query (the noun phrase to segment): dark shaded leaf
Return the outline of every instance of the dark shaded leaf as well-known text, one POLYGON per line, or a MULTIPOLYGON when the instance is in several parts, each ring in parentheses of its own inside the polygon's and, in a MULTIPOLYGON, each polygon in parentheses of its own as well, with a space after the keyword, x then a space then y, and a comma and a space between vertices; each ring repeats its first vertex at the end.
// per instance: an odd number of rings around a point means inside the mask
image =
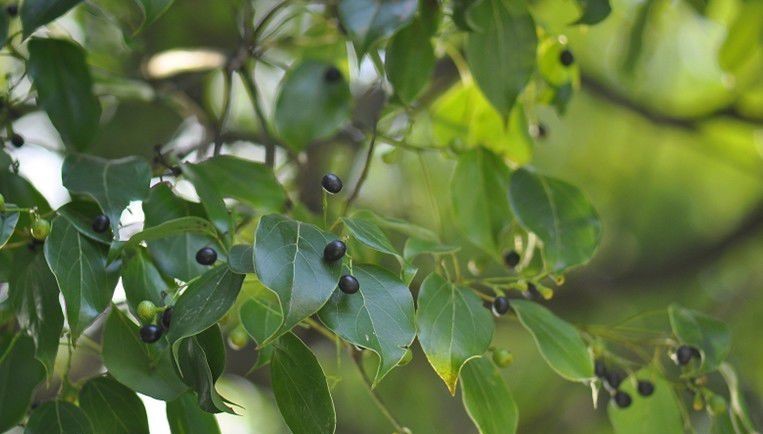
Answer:
POLYGON ((610 15, 611 11, 609 0, 576 0, 582 10, 582 14, 578 20, 573 24, 580 24, 593 25, 602 21, 610 15))
POLYGON ((196 392, 199 406, 204 410, 211 413, 223 412, 234 413, 232 409, 225 404, 225 400, 218 393, 215 388, 215 377, 205 351, 196 336, 183 339, 176 344, 174 350, 176 357, 178 370, 184 383, 196 392))
MULTIPOLYGON (((13 234, 19 219, 19 212, 0 212, 0 249, 4 246, 13 234)), ((11 204, 6 204, 6 206, 16 206, 11 204)))
MULTIPOLYGON (((216 237, 217 233, 216 230, 210 222, 202 218, 189 216, 166 221, 155 226, 150 227, 133 235, 127 242, 121 242, 113 246, 109 252, 109 260, 113 261, 120 255, 123 250, 128 250, 137 247, 141 242, 156 240, 188 233, 195 233, 204 235, 208 237, 216 237)), ((195 258, 196 251, 186 252, 195 258)))
POLYGON ((95 241, 108 245, 112 242, 112 238, 111 226, 107 231, 100 233, 93 230, 92 225, 96 216, 102 214, 100 207, 95 202, 85 201, 75 201, 64 205, 56 211, 58 215, 66 219, 83 235, 95 241))
POLYGON ((92 425, 95 433, 132 434, 148 434, 149 430, 146 412, 143 403, 133 390, 108 377, 96 377, 85 383, 79 393, 79 404, 82 411, 86 414, 92 425))
POLYGON ((246 245, 234 245, 231 250, 228 256, 228 264, 234 272, 241 274, 254 273, 255 271, 253 259, 253 247, 246 245))
POLYGON ((157 306, 161 306, 165 305, 165 291, 168 287, 149 255, 145 248, 139 247, 132 254, 129 258, 123 260, 123 265, 121 268, 121 273, 122 281, 128 304, 132 312, 136 315, 138 304, 144 300, 148 300, 152 302, 157 306))
POLYGON ((182 395, 173 401, 167 402, 166 407, 167 418, 170 428, 172 434, 219 434, 220 430, 217 421, 213 414, 201 410, 195 398, 192 393, 189 392, 182 395))
POLYGON ((434 68, 436 59, 431 39, 435 34, 439 20, 439 13, 437 3, 426 2, 422 5, 425 7, 413 21, 396 33, 387 47, 385 57, 385 70, 398 98, 405 104, 411 104, 417 97, 429 82, 434 68))
POLYGON ((24 432, 26 434, 49 434, 53 433, 62 434, 91 434, 95 433, 91 424, 84 412, 78 407, 69 402, 57 400, 42 404, 32 412, 24 432))
POLYGON ((33 339, 20 335, 13 337, 9 335, 1 335, 0 340, 0 403, 0 432, 5 432, 19 423, 26 412, 32 398, 34 389, 45 378, 45 370, 42 364, 35 359, 35 349, 33 339))
POLYGON ((338 8, 340 21, 354 43, 356 49, 361 55, 366 53, 374 43, 383 38, 390 36, 414 18, 418 7, 418 0, 340 0, 338 8))
POLYGON ((25 0, 21 3, 20 12, 24 37, 28 37, 39 27, 49 23, 64 14, 78 4, 83 0, 25 0))

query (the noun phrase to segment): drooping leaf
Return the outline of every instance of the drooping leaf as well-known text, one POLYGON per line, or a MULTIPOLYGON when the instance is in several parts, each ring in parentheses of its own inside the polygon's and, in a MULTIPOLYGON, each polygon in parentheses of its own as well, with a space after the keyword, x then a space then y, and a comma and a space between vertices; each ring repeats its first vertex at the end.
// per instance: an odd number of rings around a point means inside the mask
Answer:
POLYGON ((42 364, 35 359, 35 349, 33 339, 20 335, 13 337, 4 334, 0 339, 0 403, 0 431, 5 432, 19 423, 23 417, 31 401, 35 387, 45 378, 45 370, 42 364))
POLYGON ((339 19, 353 41, 356 49, 361 55, 367 52, 378 40, 390 36, 413 19, 418 7, 418 0, 341 0, 338 5, 339 19))
POLYGON ((329 328, 345 340, 357 346, 369 349, 378 355, 380 361, 373 381, 374 386, 398 364, 405 354, 407 347, 412 343, 416 332, 413 299, 407 286, 394 275, 378 266, 370 265, 354 265, 351 274, 356 277, 361 287, 356 294, 348 295, 337 289, 318 315, 322 321, 329 328))
POLYGON ((278 407, 286 423, 294 434, 333 434, 336 427, 336 416, 333 402, 324 373, 316 358, 307 346, 297 337, 290 333, 286 333, 274 344, 275 348, 271 362, 271 378, 273 390, 278 407))
POLYGON ((129 307, 135 315, 137 312, 137 307, 140 302, 144 300, 148 300, 152 302, 157 306, 161 306, 165 304, 165 291, 168 287, 149 255, 147 251, 143 248, 137 248, 129 257, 123 260, 123 265, 121 269, 122 282, 129 307))
POLYGON ((629 394, 632 399, 631 405, 626 408, 619 408, 612 399, 608 406, 608 415, 616 434, 633 434, 651 432, 657 432, 667 434, 679 434, 684 433, 680 405, 673 391, 673 385, 649 367, 635 373, 635 378, 639 380, 648 380, 654 384, 654 393, 647 397, 643 397, 636 391, 635 382, 631 378, 624 380, 619 390, 629 394))
POLYGON ((26 434, 48 434, 52 433, 63 434, 91 434, 95 433, 91 424, 84 412, 78 407, 71 403, 65 401, 57 400, 44 403, 38 407, 32 412, 24 432, 26 434))
MULTIPOLYGON (((2 248, 12 236, 19 219, 19 212, 0 212, 0 248, 2 248)), ((7 206, 11 206, 9 203, 7 206)))
MULTIPOLYGON (((127 241, 112 247, 109 252, 109 260, 113 261, 120 255, 122 251, 134 248, 143 242, 156 240, 180 235, 187 233, 194 233, 201 234, 209 238, 216 237, 217 233, 215 229, 210 222, 202 218, 190 216, 170 220, 148 228, 135 234, 127 241)), ((195 258, 196 251, 184 253, 195 258)))
POLYGON ((262 284, 277 294, 284 318, 280 328, 268 339, 258 343, 262 346, 289 330, 300 321, 318 311, 330 297, 337 285, 341 269, 341 262, 328 263, 323 258, 323 250, 326 244, 336 238, 332 235, 314 226, 278 215, 272 214, 261 218, 257 231, 254 249, 254 260, 258 278, 262 284))
POLYGON ((354 217, 343 217, 342 222, 352 235, 356 239, 367 246, 377 251, 399 257, 400 255, 382 230, 370 220, 354 217))
POLYGON ((446 384, 451 394, 455 395, 457 381, 463 366, 472 359, 482 356, 491 344, 494 328, 494 321, 489 311, 482 306, 482 302, 472 291, 449 282, 439 275, 432 272, 422 283, 418 297, 418 309, 416 315, 416 322, 418 329, 418 339, 430 364, 446 384))
POLYGON ((84 236, 65 218, 56 218, 52 223, 51 231, 44 245, 45 257, 55 277, 66 304, 66 317, 74 337, 78 336, 108 307, 119 276, 117 267, 107 267, 107 247, 84 236))
POLYGON ((534 71, 535 67, 537 38, 535 24, 526 4, 519 0, 484 0, 470 7, 467 21, 473 30, 469 35, 466 47, 466 54, 470 69, 483 94, 502 115, 506 117, 534 71))
POLYGON ((563 181, 537 174, 526 169, 519 169, 511 176, 510 189, 510 203, 515 216, 524 228, 535 233, 543 243, 543 251, 547 266, 555 273, 561 273, 574 266, 586 263, 593 255, 599 243, 601 226, 597 213, 579 189, 563 181))
POLYGON ((228 263, 232 270, 240 274, 255 273, 253 258, 253 247, 248 245, 234 245, 231 249, 228 258, 228 263))
POLYGON ((220 396, 215 387, 215 383, 216 379, 212 370, 212 366, 209 362, 205 351, 196 336, 181 339, 176 345, 176 353, 177 367, 183 381, 187 385, 196 392, 198 403, 201 408, 206 411, 212 413, 224 412, 235 413, 225 402, 224 398, 220 396))
POLYGON ((226 347, 223 339, 222 332, 219 325, 215 324, 195 336, 199 345, 204 351, 212 376, 215 381, 220 378, 224 370, 226 362, 226 347))
POLYGON ((580 24, 593 25, 599 23, 609 16, 611 12, 611 8, 609 0, 577 0, 577 2, 582 11, 580 18, 573 24, 580 24))
POLYGON ((729 330, 726 324, 703 313, 672 304, 668 310, 671 326, 674 333, 681 343, 689 345, 698 349, 702 355, 702 362, 699 369, 701 373, 707 373, 716 370, 726 358, 731 348, 731 338, 729 330))
POLYGON ((144 199, 148 196, 151 177, 151 170, 147 162, 139 158, 131 157, 115 160, 108 160, 85 155, 71 155, 65 159, 62 169, 62 179, 64 185, 71 193, 86 194, 92 197, 100 206, 109 219, 113 231, 118 225, 122 213, 131 201, 144 199))
POLYGON ((518 410, 512 395, 497 369, 490 361, 484 358, 478 358, 470 361, 465 365, 460 374, 462 385, 462 397, 463 403, 470 417, 479 430, 480 434, 516 434, 518 422, 518 410))
POLYGON ((189 392, 182 395, 173 401, 167 402, 166 407, 167 418, 170 428, 171 434, 220 434, 220 429, 214 415, 201 409, 192 393, 189 392))
POLYGON ((523 300, 512 300, 512 306, 522 324, 532 335, 542 356, 553 370, 566 379, 573 381, 585 381, 593 378, 593 359, 580 334, 574 326, 556 316, 546 308, 534 302, 523 300))
POLYGON ((342 78, 328 82, 325 75, 334 66, 314 60, 308 60, 298 65, 289 71, 282 82, 276 103, 274 119, 276 128, 282 139, 296 152, 302 151, 311 141, 328 137, 335 132, 349 119, 351 99, 348 83, 342 78))
MULTIPOLYGON (((278 330, 283 321, 283 317, 280 310, 280 306, 277 295, 257 282, 252 283, 255 289, 252 298, 242 305, 239 313, 241 324, 247 332, 258 345, 264 342, 278 330)), ((269 363, 274 349, 273 345, 258 348, 257 359, 254 368, 260 367, 269 363)))
POLYGON ((104 363, 110 374, 121 383, 138 392, 160 400, 170 401, 176 398, 187 389, 178 377, 171 363, 169 348, 155 344, 150 345, 142 342, 139 335, 139 327, 135 324, 124 314, 113 307, 106 323, 103 338, 103 348, 102 355, 104 363))
POLYGON ((106 231, 101 233, 96 232, 92 227, 94 219, 103 212, 95 202, 77 200, 64 205, 56 211, 58 215, 69 221, 83 235, 95 241, 108 245, 112 242, 111 227, 106 231))
POLYGON ((488 151, 478 148, 463 154, 459 158, 451 183, 451 195, 456 225, 467 237, 471 242, 485 251, 495 256, 499 256, 498 237, 503 228, 512 221, 512 216, 507 195, 508 191, 509 169, 496 155, 488 151))
MULTIPOLYGON (((27 63, 27 70, 37 91, 39 102, 45 110, 67 146, 78 151, 85 150, 94 137, 98 125, 101 112, 100 104, 93 92, 91 76, 86 62, 84 50, 70 41, 55 39, 35 39, 29 42, 29 59, 27 63)), ((47 3, 64 4, 68 1, 46 0, 38 0, 47 3)), ((22 15, 24 7, 30 2, 23 2, 22 15)))
POLYGON ((171 343, 183 338, 195 335, 205 330, 221 319, 233 304, 241 288, 244 276, 233 272, 227 265, 221 265, 208 271, 189 285, 176 302, 173 309, 172 326, 167 334, 167 338, 171 343))
POLYGON ((143 403, 134 391, 109 377, 95 377, 84 384, 79 394, 79 405, 91 423, 95 433, 134 434, 148 434, 149 430, 146 412, 143 403))
MULTIPOLYGON (((206 271, 207 267, 200 264, 195 260, 195 253, 203 247, 215 245, 215 237, 201 233, 185 231, 174 235, 147 241, 148 248, 160 270, 167 275, 184 281, 188 281, 206 271)), ((168 221, 184 217, 191 217, 205 218, 206 216, 202 205, 184 200, 174 195, 170 187, 162 182, 151 188, 148 198, 143 202, 143 209, 145 216, 144 228, 150 228, 168 221)))
POLYGON ((422 10, 419 15, 397 33, 391 40, 386 50, 385 61, 385 70, 398 98, 405 104, 411 104, 417 97, 429 82, 434 68, 436 59, 431 39, 436 31, 439 20, 439 13, 436 2, 424 2, 422 10))
POLYGON ((14 272, 10 275, 9 286, 9 298, 20 327, 26 331, 33 339, 36 348, 35 352, 36 358, 43 363, 48 374, 52 374, 64 320, 62 311, 59 301, 59 291, 55 278, 51 272, 41 250, 33 251, 25 249, 15 252, 12 268, 14 272))
POLYGON ((21 17, 24 37, 28 37, 39 27, 51 22, 64 14, 83 0, 25 0, 21 5, 19 12, 21 17))

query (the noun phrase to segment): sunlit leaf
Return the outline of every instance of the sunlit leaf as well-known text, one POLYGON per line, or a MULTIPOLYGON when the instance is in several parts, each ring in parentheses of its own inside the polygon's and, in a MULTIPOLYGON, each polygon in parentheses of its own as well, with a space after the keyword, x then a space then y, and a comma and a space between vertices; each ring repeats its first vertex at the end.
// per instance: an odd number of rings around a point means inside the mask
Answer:
POLYGON ((343 217, 342 221, 354 238, 369 247, 377 251, 395 256, 400 256, 395 248, 381 229, 370 220, 354 217, 343 217))

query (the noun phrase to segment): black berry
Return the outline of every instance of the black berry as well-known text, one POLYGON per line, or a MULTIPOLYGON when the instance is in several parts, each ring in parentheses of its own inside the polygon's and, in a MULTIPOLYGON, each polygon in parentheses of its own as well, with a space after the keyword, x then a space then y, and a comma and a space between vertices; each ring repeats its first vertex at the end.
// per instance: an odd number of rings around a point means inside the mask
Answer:
POLYGON ((93 221, 92 228, 95 232, 100 233, 104 232, 109 228, 110 222, 109 218, 105 215, 102 214, 97 216, 93 221))
POLYGON ((162 330, 159 326, 152 324, 148 324, 150 325, 145 325, 140 328, 140 336, 142 341, 146 343, 153 343, 159 340, 162 335, 162 330))
POLYGON ((543 123, 539 123, 536 125, 535 132, 536 138, 540 139, 544 139, 547 136, 548 132, 546 127, 543 123))
POLYGON ((515 251, 510 251, 504 255, 504 261, 507 267, 512 268, 516 267, 519 264, 520 260, 520 254, 515 251))
POLYGON ((648 381, 644 380, 639 380, 637 386, 638 393, 642 396, 647 397, 653 394, 654 390, 654 384, 648 381))
POLYGON ((345 243, 340 240, 335 240, 330 242, 325 246, 323 254, 324 259, 329 262, 334 262, 341 259, 345 255, 346 251, 346 247, 345 243))
POLYGON ((683 366, 688 364, 694 356, 698 355, 698 350, 690 346, 686 345, 682 345, 677 349, 675 354, 678 364, 683 366))
POLYGON ((332 173, 327 173, 322 179, 322 187, 328 192, 332 194, 338 193, 343 189, 343 184, 340 178, 336 175, 332 173))
POLYGON ((601 360, 596 360, 595 362, 594 369, 595 375, 599 378, 605 378, 607 375, 607 369, 605 363, 601 360))
POLYGON ((215 263, 217 259, 217 252, 213 249, 209 247, 204 247, 198 251, 195 258, 198 263, 202 265, 211 265, 215 263))
POLYGON ((574 56, 572 52, 568 49, 564 49, 560 54, 560 62, 565 66, 569 66, 573 64, 574 62, 574 56))
POLYGON ((11 142, 14 147, 19 148, 23 146, 25 142, 25 139, 20 135, 16 133, 13 133, 11 137, 11 142))
POLYGON ((6 12, 9 16, 14 17, 18 15, 18 7, 16 4, 13 4, 6 6, 6 12))
POLYGON ((340 71, 336 68, 336 67, 332 66, 328 68, 327 68, 324 74, 324 78, 326 82, 332 83, 337 81, 341 79, 342 75, 340 71))
POLYGON ((347 294, 352 294, 356 293, 359 289, 359 282, 354 276, 350 275, 344 275, 340 277, 339 283, 339 287, 341 291, 347 294))
POLYGON ((605 378, 607 382, 613 389, 617 389, 619 387, 623 380, 623 375, 621 374, 617 371, 609 371, 605 376, 605 378))
POLYGON ((538 290, 536 285, 532 282, 528 282, 527 285, 527 289, 525 293, 526 298, 533 300, 537 300, 541 298, 541 295, 538 290))
POLYGON ((614 400, 616 404, 620 408, 626 408, 630 406, 632 402, 632 400, 629 394, 625 392, 621 391, 617 391, 614 396, 614 400))
POLYGON ((503 315, 509 311, 510 305, 508 298, 501 296, 495 298, 493 302, 493 310, 495 314, 499 315, 503 315))
POLYGON ((172 314, 172 307, 167 307, 162 314, 160 322, 162 327, 166 330, 168 330, 170 326, 171 322, 172 314))

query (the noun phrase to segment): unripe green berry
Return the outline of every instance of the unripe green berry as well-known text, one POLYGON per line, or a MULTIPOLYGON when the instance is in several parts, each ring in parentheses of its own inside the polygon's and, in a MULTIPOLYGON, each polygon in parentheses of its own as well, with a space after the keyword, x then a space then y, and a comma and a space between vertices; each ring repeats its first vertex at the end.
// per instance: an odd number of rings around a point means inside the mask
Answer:
POLYGON ((493 351, 493 360, 495 364, 499 367, 504 368, 509 366, 513 363, 514 359, 513 354, 509 351, 505 349, 497 349, 493 351))
POLYGON ((46 239, 50 232, 51 226, 48 220, 40 218, 33 221, 30 231, 33 238, 39 241, 42 241, 46 239))
POLYGON ((137 314, 139 318, 142 322, 148 323, 152 322, 155 316, 156 312, 156 307, 154 303, 149 300, 142 300, 137 307, 137 314))
POLYGON ((709 410, 712 415, 716 416, 726 412, 727 410, 727 405, 726 401, 724 397, 720 395, 714 394, 708 401, 707 405, 709 410))
POLYGON ((230 331, 228 338, 228 342, 230 347, 235 350, 240 350, 244 348, 247 344, 249 340, 249 335, 243 327, 239 325, 230 331))
POLYGON ((405 353, 403 357, 398 364, 398 366, 404 366, 411 362, 413 358, 413 354, 411 349, 407 348, 405 353))

